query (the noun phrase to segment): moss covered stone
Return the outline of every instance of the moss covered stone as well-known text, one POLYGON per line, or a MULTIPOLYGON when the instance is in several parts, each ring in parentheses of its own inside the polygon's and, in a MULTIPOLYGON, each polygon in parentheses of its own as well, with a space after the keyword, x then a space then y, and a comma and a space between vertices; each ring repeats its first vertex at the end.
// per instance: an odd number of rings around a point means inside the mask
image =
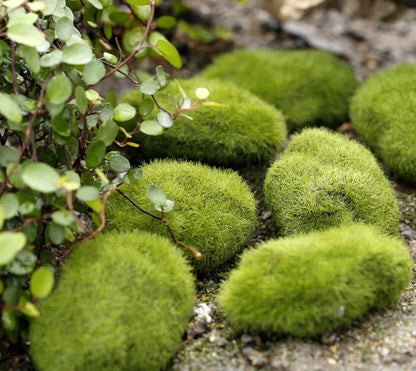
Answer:
POLYGON ((241 87, 246 89, 280 109, 286 118, 289 130, 293 131, 308 126, 324 125, 333 127, 341 124, 348 116, 349 101, 358 84, 353 72, 345 63, 327 52, 312 50, 305 51, 293 50, 278 51, 270 50, 241 50, 228 54, 222 55, 201 74, 206 78, 216 78, 232 82, 241 87))
POLYGON ((322 129, 305 129, 293 139, 279 160, 275 162, 267 172, 264 189, 266 203, 283 235, 288 235, 326 229, 332 226, 357 222, 375 224, 388 234, 397 234, 400 217, 400 211, 389 182, 381 171, 373 155, 367 149, 357 142, 348 140, 345 136, 322 129))
MULTIPOLYGON (((174 125, 159 136, 149 136, 142 134, 136 135, 135 140, 141 144, 141 148, 135 151, 136 155, 146 158, 158 158, 165 157, 200 161, 211 164, 227 166, 242 166, 261 161, 270 160, 286 139, 287 131, 285 123, 281 113, 271 106, 250 93, 231 84, 223 81, 211 81, 195 78, 195 79, 179 81, 181 85, 193 101, 195 97, 195 90, 200 87, 205 87, 211 92, 208 100, 225 105, 214 107, 202 107, 188 113, 194 120, 181 117, 174 121, 174 125)), ((171 112, 175 111, 172 103, 168 97, 168 92, 177 97, 178 89, 176 83, 172 83, 156 96, 160 104, 171 112)), ((142 101, 142 94, 137 90, 125 94, 120 101, 136 106, 142 101)))
POLYGON ((369 78, 353 98, 350 113, 354 124, 358 132, 365 140, 380 156, 388 168, 399 177, 412 183, 416 184, 416 116, 415 112, 416 106, 416 65, 404 64, 375 74, 369 78))
MULTIPOLYGON (((256 220, 256 209, 254 197, 247 186, 237 174, 230 170, 213 169, 203 165, 186 162, 178 162, 170 160, 157 161, 142 167, 143 176, 137 183, 120 186, 121 190, 141 206, 148 210, 154 209, 146 194, 147 188, 152 184, 158 185, 165 193, 167 198, 175 202, 175 208, 165 216, 177 239, 189 245, 195 246, 202 254, 203 258, 199 261, 190 258, 198 275, 204 275, 214 272, 241 250, 254 231, 256 220)), ((163 223, 142 213, 119 195, 115 194, 108 199, 106 210, 108 229, 130 230, 139 229, 153 232, 165 236, 169 236, 167 229, 163 223)))
POLYGON ((347 325, 372 310, 386 307, 394 301, 409 282, 412 276, 412 262, 406 246, 395 238, 381 235, 375 227, 360 225, 333 228, 323 232, 316 232, 306 235, 269 241, 259 247, 243 254, 240 264, 232 273, 229 280, 225 283, 219 296, 219 303, 232 326, 241 331, 248 331, 274 333, 299 337, 311 337, 321 335, 347 325))
POLYGON ((114 232, 110 234, 103 234, 77 247, 64 268, 62 275, 54 292, 40 306, 41 316, 33 322, 30 330, 31 354, 38 368, 43 371, 96 370, 158 370, 166 366, 175 353, 179 345, 192 311, 194 286, 193 278, 180 252, 165 238, 141 232, 127 233, 114 232))

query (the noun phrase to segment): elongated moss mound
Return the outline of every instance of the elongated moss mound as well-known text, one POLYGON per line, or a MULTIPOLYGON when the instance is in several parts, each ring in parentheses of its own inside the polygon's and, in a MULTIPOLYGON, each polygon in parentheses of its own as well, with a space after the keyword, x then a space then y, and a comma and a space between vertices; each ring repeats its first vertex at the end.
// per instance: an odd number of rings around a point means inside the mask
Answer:
POLYGON ((87 242, 76 248, 65 267, 56 289, 40 306, 41 315, 33 322, 30 330, 31 354, 38 368, 43 371, 94 370, 158 370, 166 366, 177 350, 191 314, 193 305, 193 278, 180 252, 165 238, 149 234, 136 232, 126 234, 114 232, 97 236, 94 240, 87 242))
POLYGON ((350 113, 354 124, 358 132, 365 140, 380 156, 388 168, 399 177, 411 183, 416 183, 416 117, 415 113, 416 107, 416 65, 405 64, 377 73, 370 77, 353 98, 350 113))
MULTIPOLYGON (((196 273, 201 276, 214 272, 241 250, 253 232, 256 224, 256 210, 254 198, 247 186, 237 174, 230 170, 215 170, 197 163, 168 161, 157 161, 142 167, 144 177, 134 184, 120 186, 121 190, 146 210, 150 210, 154 208, 146 194, 148 187, 152 184, 158 185, 165 193, 168 199, 175 201, 175 208, 165 215, 177 239, 187 244, 195 247, 202 253, 203 257, 200 261, 190 260, 194 264, 196 273)), ((165 236, 169 236, 167 229, 163 223, 140 212, 117 193, 109 198, 106 209, 107 229, 131 230, 140 229, 153 232, 165 236)))
POLYGON ((360 222, 378 225, 382 231, 391 234, 397 234, 400 217, 400 210, 389 183, 381 171, 373 155, 364 147, 356 142, 348 140, 345 136, 322 129, 306 129, 292 140, 280 159, 273 164, 266 175, 264 190, 266 203, 283 235, 288 235, 326 229, 333 226, 355 222, 360 222))
MULTIPOLYGON (((229 83, 222 81, 209 81, 196 78, 191 80, 183 80, 179 83, 191 98, 195 100, 195 88, 204 87, 210 91, 209 101, 213 101, 224 106, 198 108, 187 113, 193 120, 181 117, 174 121, 174 125, 159 136, 137 135, 134 140, 141 144, 141 149, 135 151, 138 155, 148 158, 159 158, 164 157, 193 160, 211 164, 227 166, 242 166, 252 163, 270 160, 286 139, 287 131, 285 123, 281 113, 252 94, 229 83)), ((175 97, 179 94, 176 83, 172 83, 157 96, 159 103, 171 112, 175 111, 172 103, 168 97, 169 92, 175 97)), ((141 102, 142 94, 138 91, 133 91, 125 94, 121 101, 136 106, 141 102)))
POLYGON ((232 82, 241 87, 246 89, 275 106, 282 111, 286 119, 289 130, 293 131, 308 126, 322 125, 335 127, 341 124, 348 116, 349 101, 358 84, 353 72, 344 62, 326 52, 313 50, 304 51, 290 50, 281 51, 267 50, 241 50, 228 54, 222 55, 209 67, 201 75, 205 78, 215 78, 232 82))
POLYGON ((232 272, 229 281, 225 283, 219 296, 219 303, 232 326, 241 331, 248 331, 274 333, 299 337, 311 337, 321 335, 347 325, 372 310, 386 307, 394 301, 409 282, 412 276, 412 262, 406 246, 395 238, 383 236, 373 226, 353 225, 291 238, 269 241, 257 249, 246 252, 236 270, 232 272))

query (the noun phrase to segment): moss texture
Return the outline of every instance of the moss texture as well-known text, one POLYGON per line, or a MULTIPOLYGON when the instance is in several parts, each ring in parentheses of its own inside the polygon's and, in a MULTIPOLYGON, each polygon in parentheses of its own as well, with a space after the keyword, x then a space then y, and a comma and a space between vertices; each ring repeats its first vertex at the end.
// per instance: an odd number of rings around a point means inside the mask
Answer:
POLYGON ((65 267, 56 289, 40 306, 41 316, 33 322, 30 330, 31 354, 39 370, 61 371, 144 370, 158 370, 165 366, 174 355, 179 345, 192 311, 194 286, 193 278, 180 252, 166 238, 138 232, 126 234, 116 232, 109 234, 103 234, 76 248, 65 267))
MULTIPOLYGON (((270 160, 286 139, 287 131, 285 122, 280 112, 250 93, 224 81, 209 81, 196 78, 189 80, 181 80, 180 84, 191 98, 195 99, 194 93, 196 88, 205 87, 211 92, 208 100, 226 105, 222 107, 205 107, 193 110, 188 113, 194 120, 181 117, 177 119, 172 127, 159 136, 149 136, 140 134, 134 140, 140 143, 143 150, 139 149, 135 153, 146 158, 160 158, 164 157, 193 160, 216 165, 237 167, 261 161, 270 160)), ((160 104, 172 112, 175 110, 172 103, 168 97, 168 92, 177 97, 178 89, 176 83, 171 83, 166 89, 156 95, 160 104)), ((120 101, 136 106, 140 103, 142 94, 137 90, 125 94, 120 101)))
POLYGON ((365 140, 380 156, 388 168, 399 177, 416 185, 416 118, 415 114, 416 100, 416 65, 405 64, 375 74, 369 78, 353 98, 350 111, 353 122, 358 132, 365 140))
POLYGON ((326 52, 313 50, 304 51, 294 50, 277 51, 271 50, 241 50, 228 54, 222 55, 201 74, 205 78, 216 78, 232 82, 241 87, 246 89, 280 109, 286 118, 289 130, 293 131, 308 126, 324 125, 333 127, 341 124, 348 116, 349 101, 358 84, 353 72, 344 62, 326 52))
POLYGON ((392 303, 411 280, 412 274, 412 261, 406 246, 400 241, 392 237, 382 236, 375 227, 360 225, 352 225, 290 238, 269 241, 258 248, 245 252, 237 269, 233 271, 229 280, 224 284, 218 300, 232 326, 241 331, 248 331, 274 333, 299 337, 312 337, 333 331, 358 319, 371 310, 385 307, 392 303))
MULTIPOLYGON (((190 258, 197 274, 202 276, 214 272, 241 250, 254 231, 256 223, 256 209, 254 197, 242 179, 234 171, 213 169, 203 165, 186 162, 178 162, 170 160, 157 161, 142 167, 143 176, 137 183, 121 186, 121 190, 136 202, 147 210, 151 210, 153 206, 147 197, 146 192, 150 184, 157 184, 166 194, 167 198, 175 202, 175 209, 165 215, 177 239, 195 247, 204 255, 200 262, 190 258)), ((140 212, 117 193, 108 199, 106 211, 108 229, 130 230, 139 229, 153 232, 165 236, 169 236, 164 224, 140 212)))
POLYGON ((373 155, 359 143, 349 140, 343 135, 316 128, 305 130, 293 139, 279 160, 272 165, 266 176, 264 190, 266 203, 283 235, 288 235, 326 229, 331 227, 354 222, 360 222, 378 225, 383 232, 397 235, 400 218, 400 211, 389 182, 381 171, 373 155))

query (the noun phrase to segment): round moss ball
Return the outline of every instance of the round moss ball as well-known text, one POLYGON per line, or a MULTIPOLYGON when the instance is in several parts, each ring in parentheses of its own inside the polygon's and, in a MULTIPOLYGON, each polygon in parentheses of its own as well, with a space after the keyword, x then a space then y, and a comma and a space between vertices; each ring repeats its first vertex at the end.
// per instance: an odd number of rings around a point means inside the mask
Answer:
POLYGON ((276 51, 275 50, 241 50, 220 56, 200 75, 205 78, 214 78, 232 82, 240 87, 244 88, 280 109, 286 118, 289 130, 294 131, 303 127, 321 125, 335 127, 343 123, 347 118, 350 99, 358 84, 353 72, 346 63, 326 52, 314 50, 292 50, 276 51))
POLYGON ((78 246, 65 266, 56 288, 52 294, 40 304, 40 316, 33 321, 30 329, 31 355, 39 370, 49 371, 86 370, 90 371, 117 370, 159 370, 167 365, 179 346, 193 308, 194 279, 181 253, 165 238, 141 232, 123 233, 99 234, 96 238, 78 246))
POLYGON ((265 181, 264 190, 266 203, 282 235, 305 233, 316 230, 323 230, 333 226, 355 222, 360 222, 377 225, 383 231, 389 234, 397 234, 400 218, 400 210, 389 182, 380 169, 373 155, 364 146, 337 133, 332 133, 324 129, 313 128, 304 130, 292 140, 280 159, 269 168, 265 181))
MULTIPOLYGON (((162 135, 152 136, 141 134, 135 136, 135 140, 142 146, 133 153, 144 158, 160 158, 164 157, 199 161, 210 164, 235 167, 243 166, 253 163, 270 160, 285 141, 287 134, 286 124, 280 112, 254 95, 225 81, 210 81, 197 78, 189 80, 181 80, 180 84, 192 100, 195 100, 195 89, 202 87, 208 89, 210 94, 207 100, 215 102, 219 106, 202 107, 185 113, 194 120, 179 116, 174 122, 173 126, 165 131, 162 135)), ((171 112, 176 111, 168 95, 169 93, 176 97, 179 92, 176 84, 172 83, 166 88, 156 95, 159 104, 171 112)), ((142 93, 138 90, 129 92, 123 96, 120 102, 138 106, 142 100, 142 93)), ((155 117, 158 112, 151 113, 155 117)))
MULTIPOLYGON (((256 223, 256 207, 255 200, 248 187, 235 171, 214 169, 204 165, 187 162, 178 162, 172 160, 156 161, 142 167, 143 177, 135 183, 122 185, 119 189, 147 211, 155 208, 147 196, 147 190, 150 185, 155 184, 163 190, 167 198, 175 202, 174 210, 164 214, 176 238, 188 245, 196 247, 202 254, 202 259, 197 261, 189 256, 197 274, 203 276, 216 271, 230 259, 240 252, 254 231, 256 223)), ((162 222, 141 212, 118 194, 114 194, 108 200, 106 208, 107 224, 107 229, 130 230, 141 229, 169 237, 168 230, 162 222)), ((161 215, 159 211, 154 211, 156 215, 161 215)))
POLYGON ((375 74, 369 78, 357 92, 352 101, 350 113, 352 120, 357 131, 372 148, 378 153, 385 164, 395 175, 416 185, 416 118, 415 114, 416 104, 416 65, 404 64, 375 74))
POLYGON ((412 276, 412 262, 407 247, 398 239, 381 235, 376 228, 362 225, 351 225, 305 235, 269 241, 257 248, 244 253, 240 263, 223 286, 218 300, 232 326, 239 331, 262 332, 300 337, 315 337, 348 325, 371 310, 386 307, 395 300, 410 281, 412 276))

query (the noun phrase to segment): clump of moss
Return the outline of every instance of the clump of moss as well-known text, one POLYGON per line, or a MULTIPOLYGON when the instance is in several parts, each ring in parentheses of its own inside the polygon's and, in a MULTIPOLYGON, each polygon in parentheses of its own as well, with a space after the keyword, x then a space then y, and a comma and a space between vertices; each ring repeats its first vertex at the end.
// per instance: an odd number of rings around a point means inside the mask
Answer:
POLYGON ((358 132, 365 140, 381 157, 383 161, 390 170, 399 177, 411 183, 416 183, 416 118, 415 114, 416 90, 416 65, 405 64, 377 73, 370 77, 353 98, 350 111, 352 120, 358 132))
MULTIPOLYGON (((210 81, 196 78, 189 80, 183 80, 179 82, 191 99, 195 100, 195 88, 204 87, 210 91, 209 101, 213 101, 224 106, 210 107, 202 107, 188 113, 194 120, 180 117, 176 120, 173 126, 159 136, 149 136, 142 134, 135 136, 135 141, 139 142, 145 152, 141 153, 140 149, 135 152, 147 158, 166 157, 200 161, 211 164, 236 167, 271 159, 278 149, 284 143, 287 133, 285 122, 280 112, 250 93, 231 84, 223 81, 210 81)), ((175 110, 172 103, 168 97, 168 92, 177 97, 178 91, 177 85, 173 83, 156 96, 160 104, 172 112, 175 110)), ((137 107, 142 100, 142 94, 137 90, 126 93, 120 101, 137 107)))
POLYGON ((394 301, 412 278, 412 262, 406 246, 395 238, 381 235, 375 227, 360 225, 333 228, 323 232, 316 232, 306 235, 276 240, 271 240, 259 247, 243 254, 240 264, 223 287, 218 300, 232 326, 241 331, 248 331, 274 333, 299 337, 311 337, 321 335, 347 325, 372 310, 386 307, 394 301))
POLYGON ((293 131, 308 126, 323 125, 333 127, 340 125, 348 116, 349 101, 358 84, 353 72, 345 63, 327 52, 312 50, 305 51, 293 50, 278 51, 270 50, 241 50, 228 54, 222 55, 201 74, 205 78, 216 78, 232 82, 241 87, 246 89, 280 109, 286 118, 289 130, 293 131))
MULTIPOLYGON (((256 222, 256 209, 254 197, 247 186, 237 174, 230 170, 213 169, 203 165, 186 162, 178 162, 170 160, 157 161, 142 167, 143 176, 137 183, 121 185, 120 189, 132 199, 147 210, 154 209, 146 194, 147 188, 152 184, 158 185, 165 193, 167 198, 175 202, 175 208, 166 215, 169 224, 177 239, 196 248, 204 255, 199 262, 191 258, 197 274, 203 276, 216 271, 241 250, 254 231, 256 222)), ((115 194, 108 199, 106 210, 108 229, 130 230, 139 229, 153 232, 165 236, 169 236, 167 229, 163 223, 142 213, 119 195, 115 194)))
POLYGON ((355 222, 362 222, 376 225, 388 234, 397 234, 400 217, 400 210, 388 180, 384 176, 371 152, 357 142, 348 140, 345 136, 322 129, 305 129, 294 138, 285 151, 280 159, 273 164, 266 175, 264 190, 266 203, 283 235, 305 233, 315 230, 323 230, 333 226, 355 222))
POLYGON ((116 232, 109 234, 102 234, 78 247, 71 256, 64 268, 56 289, 40 306, 40 317, 34 320, 30 328, 31 354, 38 368, 43 371, 90 370, 158 370, 166 366, 176 351, 179 345, 192 311, 194 286, 193 278, 180 252, 165 238, 149 234, 136 232, 126 234, 116 232))

